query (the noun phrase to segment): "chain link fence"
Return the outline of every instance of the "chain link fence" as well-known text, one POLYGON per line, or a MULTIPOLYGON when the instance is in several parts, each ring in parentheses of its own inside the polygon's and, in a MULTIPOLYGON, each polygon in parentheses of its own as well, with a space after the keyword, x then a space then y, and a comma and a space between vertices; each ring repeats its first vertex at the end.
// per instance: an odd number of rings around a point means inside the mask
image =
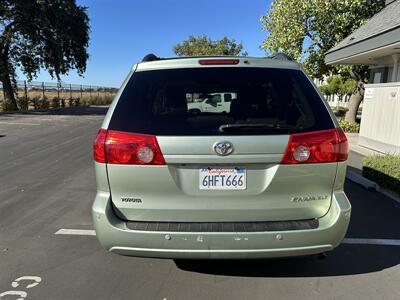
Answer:
MULTIPOLYGON (((94 105, 109 104, 112 100, 118 90, 117 88, 91 85, 81 85, 58 82, 21 81, 17 81, 16 97, 18 105, 20 109, 37 109, 54 107, 52 108, 85 105, 94 105)), ((0 81, 0 109, 7 110, 2 83, 0 81)))

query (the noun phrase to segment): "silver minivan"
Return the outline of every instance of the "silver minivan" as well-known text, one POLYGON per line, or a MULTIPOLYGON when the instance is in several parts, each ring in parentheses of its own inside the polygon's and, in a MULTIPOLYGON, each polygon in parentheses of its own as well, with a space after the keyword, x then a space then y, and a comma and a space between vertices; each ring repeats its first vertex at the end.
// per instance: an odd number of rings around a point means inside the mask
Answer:
POLYGON ((348 152, 347 139, 328 106, 299 65, 282 55, 269 58, 231 57, 197 57, 162 59, 150 55, 133 67, 110 107, 94 143, 94 152, 97 192, 92 210, 97 237, 104 248, 112 252, 124 255, 172 258, 261 258, 294 256, 316 254, 334 249, 343 239, 349 223, 351 206, 343 190, 348 152), (229 107, 223 111, 193 111, 188 108, 195 99, 209 97, 217 94, 232 94, 229 107))

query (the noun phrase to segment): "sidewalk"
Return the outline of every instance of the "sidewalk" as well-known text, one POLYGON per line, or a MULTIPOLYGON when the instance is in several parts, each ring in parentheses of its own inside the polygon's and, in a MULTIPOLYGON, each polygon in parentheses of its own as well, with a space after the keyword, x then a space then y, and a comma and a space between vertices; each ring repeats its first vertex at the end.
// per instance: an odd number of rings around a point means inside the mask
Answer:
POLYGON ((358 140, 359 134, 357 133, 346 133, 347 138, 349 143, 350 150, 358 153, 364 156, 379 155, 383 153, 376 151, 375 151, 371 149, 358 145, 358 140))
POLYGON ((362 170, 362 161, 365 156, 379 155, 383 153, 381 153, 358 145, 358 138, 359 134, 357 133, 346 133, 347 138, 349 143, 349 154, 348 163, 349 169, 360 174, 361 174, 362 170))

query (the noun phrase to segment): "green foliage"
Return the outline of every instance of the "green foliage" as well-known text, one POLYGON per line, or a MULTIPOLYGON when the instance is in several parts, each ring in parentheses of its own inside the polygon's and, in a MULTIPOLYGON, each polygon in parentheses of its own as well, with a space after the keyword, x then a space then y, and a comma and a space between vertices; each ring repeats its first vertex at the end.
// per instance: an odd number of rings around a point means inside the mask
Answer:
POLYGON ((356 83, 353 79, 349 78, 342 82, 342 83, 339 89, 339 93, 342 95, 349 95, 353 94, 356 88, 356 83))
MULTIPOLYGON (((266 15, 261 17, 263 28, 268 34, 261 47, 269 53, 282 51, 303 63, 308 74, 315 78, 322 79, 324 75, 341 73, 346 74, 349 67, 325 64, 325 53, 330 49, 363 24, 367 20, 383 8, 385 4, 384 0, 367 1, 363 0, 336 0, 332 1, 322 0, 276 0, 272 2, 271 9, 266 15)), ((362 66, 360 67, 352 67, 366 79, 367 69, 362 66)))
POLYGON ((34 106, 33 107, 33 109, 38 109, 40 105, 40 98, 38 97, 34 97, 30 99, 29 100, 30 105, 34 106))
POLYGON ((46 109, 50 108, 50 103, 47 98, 42 98, 39 103, 39 109, 46 109))
POLYGON ((242 52, 243 48, 243 44, 241 43, 238 44, 234 39, 229 39, 226 36, 221 39, 217 40, 212 40, 208 37, 204 35, 196 36, 191 36, 180 44, 176 44, 173 49, 174 53, 178 56, 205 56, 203 55, 228 56, 247 55, 247 52, 242 52))
POLYGON ((32 109, 47 109, 50 107, 50 103, 47 98, 48 97, 42 98, 38 97, 35 97, 28 100, 30 105, 34 108, 32 109))
POLYGON ((1 108, 3 112, 4 110, 4 112, 13 111, 14 109, 14 105, 9 101, 3 101, 2 104, 1 108))
MULTIPOLYGON (((17 101, 19 108, 23 110, 34 109, 44 109, 55 108, 66 107, 66 101, 68 104, 68 106, 78 106, 101 105, 110 105, 114 98, 114 95, 104 95, 106 96, 92 97, 91 99, 87 98, 80 99, 79 97, 75 98, 67 98, 69 99, 61 98, 54 97, 49 101, 46 96, 44 99, 40 97, 35 97, 26 99, 25 97, 18 98, 17 101)), ((7 101, 1 102, 0 111, 12 111, 14 110, 11 102, 7 101)))
POLYGON ((400 194, 400 155, 384 155, 380 156, 373 156, 365 157, 363 161, 363 176, 377 183, 382 187, 387 188, 400 194))
POLYGON ((57 97, 53 97, 51 101, 51 108, 59 108, 60 106, 60 99, 57 97))
POLYGON ((24 97, 21 97, 17 98, 17 104, 19 108, 19 109, 24 110, 28 110, 29 104, 29 100, 24 97))
POLYGON ((346 78, 340 75, 333 75, 328 78, 326 84, 321 86, 320 87, 321 92, 326 95, 337 95, 341 98, 345 95, 349 95, 349 96, 355 91, 356 85, 355 81, 354 80, 350 78, 346 78))
POLYGON ((322 94, 327 95, 327 96, 332 95, 331 90, 330 92, 330 88, 328 84, 323 84, 325 85, 322 85, 318 87, 322 94))
POLYGON ((89 105, 89 100, 87 99, 82 99, 81 101, 81 105, 84 106, 89 106, 90 104, 89 105))
POLYGON ((349 122, 341 118, 339 119, 338 120, 339 124, 342 129, 346 132, 351 133, 358 133, 360 129, 360 125, 357 123, 355 123, 349 122))

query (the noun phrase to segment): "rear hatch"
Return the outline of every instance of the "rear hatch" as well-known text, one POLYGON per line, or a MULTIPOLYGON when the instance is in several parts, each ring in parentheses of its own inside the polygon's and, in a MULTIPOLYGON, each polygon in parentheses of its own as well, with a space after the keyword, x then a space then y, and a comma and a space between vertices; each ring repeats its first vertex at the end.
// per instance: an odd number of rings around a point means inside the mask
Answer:
MULTIPOLYGON (((133 221, 206 222, 242 222, 298 220, 318 218, 324 215, 329 209, 337 165, 337 158, 301 161, 308 151, 299 152, 300 163, 287 160, 281 164, 292 138, 311 131, 311 137, 335 129, 329 113, 323 102, 306 76, 301 70, 272 68, 204 66, 206 67, 138 71, 133 73, 119 99, 108 126, 106 147, 114 158, 108 160, 107 168, 113 206, 121 219, 133 221), (198 99, 212 98, 214 94, 230 94, 230 104, 226 111, 208 109, 207 111, 191 111, 192 104, 198 99)), ((210 107, 218 108, 219 102, 209 102, 210 107)))

